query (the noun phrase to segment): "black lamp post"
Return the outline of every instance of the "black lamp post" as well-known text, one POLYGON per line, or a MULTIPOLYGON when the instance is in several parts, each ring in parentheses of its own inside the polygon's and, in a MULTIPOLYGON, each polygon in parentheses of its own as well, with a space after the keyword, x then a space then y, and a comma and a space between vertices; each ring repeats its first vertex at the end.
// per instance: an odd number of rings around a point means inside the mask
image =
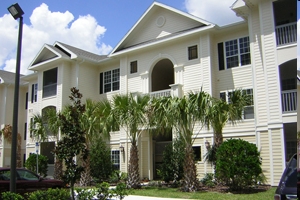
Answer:
POLYGON ((12 192, 16 192, 16 159, 17 141, 18 119, 18 109, 19 93, 20 71, 21 50, 22 40, 23 18, 22 16, 24 13, 20 6, 16 3, 7 8, 10 13, 14 18, 15 19, 19 19, 19 29, 18 40, 17 53, 16 62, 15 83, 14 98, 13 117, 12 132, 11 153, 11 166, 10 185, 10 191, 12 192))

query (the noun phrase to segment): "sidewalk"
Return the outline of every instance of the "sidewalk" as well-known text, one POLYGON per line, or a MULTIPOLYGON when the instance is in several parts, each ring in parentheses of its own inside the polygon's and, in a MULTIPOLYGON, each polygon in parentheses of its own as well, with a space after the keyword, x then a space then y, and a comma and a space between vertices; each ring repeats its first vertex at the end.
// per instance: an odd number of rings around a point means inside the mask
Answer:
POLYGON ((183 199, 168 198, 156 197, 152 197, 142 196, 131 195, 127 196, 123 199, 126 200, 185 200, 183 199))
POLYGON ((127 196, 123 199, 126 200, 183 200, 185 199, 172 198, 168 198, 154 197, 142 196, 131 195, 127 196))

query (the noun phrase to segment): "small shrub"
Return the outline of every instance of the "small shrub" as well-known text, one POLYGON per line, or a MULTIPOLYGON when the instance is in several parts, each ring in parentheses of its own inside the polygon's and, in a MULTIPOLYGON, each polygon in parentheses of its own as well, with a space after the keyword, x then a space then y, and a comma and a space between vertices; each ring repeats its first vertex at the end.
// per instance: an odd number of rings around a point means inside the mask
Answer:
POLYGON ((122 172, 118 170, 115 170, 112 174, 109 179, 110 183, 119 183, 121 181, 126 181, 127 179, 127 173, 122 172))
POLYGON ((125 183, 118 183, 116 187, 117 188, 113 190, 115 196, 119 198, 120 200, 124 199, 124 197, 128 195, 129 192, 128 191, 125 183))
POLYGON ((3 192, 1 195, 1 199, 4 200, 24 200, 24 198, 19 194, 14 193, 10 192, 3 192))
POLYGON ((44 190, 37 191, 30 193, 27 194, 28 198, 26 199, 31 200, 47 200, 51 199, 62 200, 66 200, 70 199, 70 191, 67 189, 51 189, 51 188, 47 190, 42 191, 44 190))
POLYGON ((97 184, 96 187, 96 191, 97 197, 99 200, 103 200, 110 199, 112 197, 111 190, 108 188, 110 187, 109 183, 105 182, 100 183, 102 184, 97 184))
POLYGON ((171 144, 167 145, 163 153, 163 162, 161 166, 157 171, 158 176, 162 178, 167 184, 171 181, 175 184, 179 182, 182 179, 183 175, 183 166, 185 155, 184 147, 185 149, 184 143, 180 139, 176 140, 171 144))
MULTIPOLYGON (((47 175, 48 167, 48 158, 46 156, 38 154, 38 171, 40 175, 44 177, 48 176, 47 175)), ((31 153, 25 162, 25 167, 30 170, 34 172, 36 172, 37 170, 37 162, 36 164, 37 158, 37 154, 31 153)))
POLYGON ((257 149, 256 145, 240 139, 230 139, 221 144, 221 145, 218 149, 216 156, 217 159, 216 164, 216 178, 221 182, 225 183, 231 190, 235 190, 244 189, 254 186, 258 184, 258 182, 263 182, 263 177, 261 165, 261 160, 259 151, 257 149))
POLYGON ((77 193, 76 199, 79 200, 90 200, 94 199, 94 195, 96 194, 96 190, 95 192, 94 188, 89 189, 77 188, 75 189, 77 193))
POLYGON ((214 174, 212 173, 206 173, 204 177, 205 178, 203 178, 199 181, 204 185, 211 188, 215 186, 216 184, 214 178, 214 174))

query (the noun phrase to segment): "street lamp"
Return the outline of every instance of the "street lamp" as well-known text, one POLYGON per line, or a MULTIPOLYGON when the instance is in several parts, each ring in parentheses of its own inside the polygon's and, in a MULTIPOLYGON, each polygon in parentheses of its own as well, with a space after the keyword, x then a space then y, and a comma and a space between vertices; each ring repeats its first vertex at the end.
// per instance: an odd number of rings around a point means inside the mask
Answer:
POLYGON ((15 20, 19 18, 19 27, 18 40, 17 53, 16 62, 15 83, 14 99, 13 114, 12 132, 11 153, 11 166, 10 185, 10 191, 15 193, 16 191, 16 159, 17 141, 18 119, 18 109, 19 93, 20 71, 21 50, 22 40, 23 18, 22 16, 24 13, 20 6, 16 3, 7 8, 9 9, 8 10, 15 20))

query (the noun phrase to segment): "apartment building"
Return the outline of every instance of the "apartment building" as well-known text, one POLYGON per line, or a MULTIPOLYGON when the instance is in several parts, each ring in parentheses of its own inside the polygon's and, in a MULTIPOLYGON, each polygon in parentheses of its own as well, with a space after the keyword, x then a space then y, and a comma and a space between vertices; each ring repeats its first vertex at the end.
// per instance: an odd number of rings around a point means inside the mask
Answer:
MULTIPOLYGON (((53 45, 45 44, 29 66, 33 73, 21 78, 26 84, 23 94, 23 105, 27 100, 27 108, 24 115, 20 114, 20 127, 25 127, 25 123, 29 124, 33 114, 38 113, 42 114, 48 108, 62 109, 69 101, 70 87, 78 87, 84 98, 96 100, 109 99, 114 95, 132 93, 149 94, 153 96, 171 95, 180 97, 191 91, 198 91, 202 88, 214 97, 225 98, 227 93, 237 88, 243 88, 253 99, 253 105, 246 107, 244 111, 244 120, 233 126, 229 123, 223 131, 224 139, 231 138, 240 138, 256 144, 261 153, 263 171, 269 184, 277 185, 286 162, 297 150, 296 134, 297 130, 297 45, 296 2, 292 0, 236 0, 231 8, 237 15, 243 17, 244 21, 227 25, 222 27, 160 3, 154 2, 112 51, 109 55, 97 55, 57 41, 53 45)), ((152 136, 145 130, 138 142, 140 171, 140 178, 156 179, 156 171, 162 161, 162 152, 166 144, 171 143, 174 136, 166 137, 152 136)), ((130 143, 124 130, 111 133, 110 144, 114 163, 120 170, 126 172, 128 166, 130 143)), ((200 134, 195 135, 194 147, 199 162, 195 162, 200 179, 205 174, 213 171, 212 166, 202 160, 207 150, 205 145, 213 144, 213 130, 202 129, 200 134)), ((55 138, 50 136, 49 142, 40 143, 40 153, 49 157, 49 173, 54 165, 54 158, 49 152, 55 145, 55 138)), ((26 134, 25 157, 35 150, 35 141, 31 138, 30 134, 26 134)), ((2 165, 8 165, 9 154, 4 153, 4 143, 0 144, 2 165)), ((0 123, 2 129, 4 124, 9 123, 9 118, 5 121, 5 114, 1 114, 0 123)), ((0 82, 0 93, 3 90, 0 82)), ((5 97, 1 95, 1 102, 5 97)))

